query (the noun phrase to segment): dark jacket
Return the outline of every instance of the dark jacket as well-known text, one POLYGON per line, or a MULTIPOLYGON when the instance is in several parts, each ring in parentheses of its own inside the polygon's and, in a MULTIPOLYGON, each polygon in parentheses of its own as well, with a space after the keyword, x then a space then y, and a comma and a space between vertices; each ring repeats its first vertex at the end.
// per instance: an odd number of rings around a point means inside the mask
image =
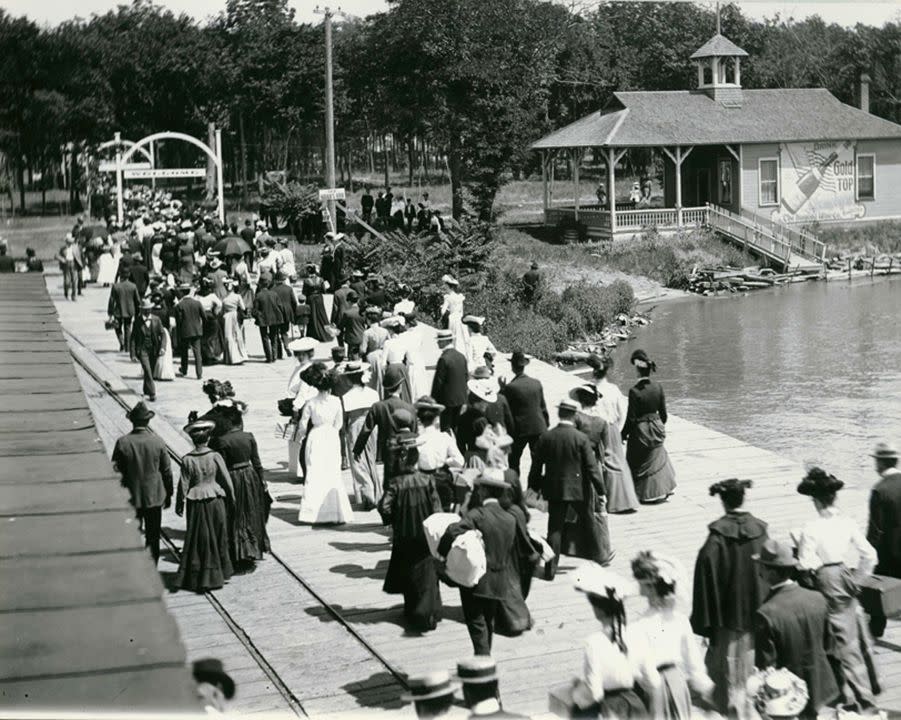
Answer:
POLYGON ((362 343, 364 333, 366 329, 366 320, 361 315, 358 304, 347 306, 343 312, 340 327, 342 340, 347 345, 353 347, 358 346, 362 343))
POLYGON ((501 388, 500 393, 508 400, 513 418, 513 429, 508 429, 513 437, 529 437, 539 435, 547 430, 549 422, 549 417, 541 383, 535 379, 521 374, 516 376, 501 388))
POLYGON ((331 317, 331 322, 340 327, 344 312, 347 308, 349 304, 347 300, 347 296, 351 291, 349 286, 346 287, 342 286, 334 291, 332 312, 331 317))
POLYGON ((137 262, 132 264, 129 273, 129 278, 134 284, 136 286, 139 297, 144 297, 149 281, 149 273, 147 267, 143 264, 137 262))
POLYGON ((385 308, 389 305, 390 299, 383 288, 375 288, 367 294, 365 302, 366 306, 375 306, 385 308))
POLYGON ((390 396, 384 400, 374 403, 368 411, 362 428, 353 447, 353 453, 357 455, 363 452, 373 430, 378 428, 377 442, 380 456, 386 459, 388 442, 397 430, 392 414, 399 409, 404 409, 410 412, 414 419, 414 432, 417 428, 415 408, 409 403, 396 396, 390 396))
POLYGON ((793 582, 772 591, 755 614, 755 665, 759 668, 775 667, 786 668, 806 682, 809 695, 808 712, 815 714, 822 706, 839 697, 839 690, 827 656, 832 648, 832 632, 829 624, 827 602, 821 593, 803 588, 793 582))
POLYGON ((452 347, 444 350, 438 359, 431 389, 431 395, 437 402, 451 408, 460 407, 467 402, 468 392, 468 371, 466 357, 461 353, 452 347))
POLYGON ((574 426, 587 437, 599 462, 602 462, 605 454, 605 450, 608 428, 608 423, 602 418, 580 412, 577 413, 574 426))
POLYGON ((254 300, 252 314, 258 326, 264 327, 282 324, 282 310, 277 296, 273 289, 268 287, 259 287, 254 300))
POLYGON ((173 483, 170 459, 164 441, 146 428, 136 428, 130 433, 119 438, 116 443, 112 458, 117 469, 122 475, 122 483, 129 491, 132 504, 138 509, 160 507, 173 495, 173 483))
POLYGON ((649 415, 658 414, 661 421, 665 424, 668 418, 665 401, 665 397, 662 386, 655 381, 648 378, 641 378, 629 391, 627 417, 622 432, 622 437, 626 440, 634 428, 635 423, 649 415))
POLYGON ((295 319, 298 303, 292 287, 283 283, 278 283, 272 287, 272 291, 275 295, 281 315, 281 324, 293 324, 295 319))
POLYGON ((152 364, 160 354, 163 340, 162 332, 163 328, 162 322, 159 317, 151 314, 149 327, 145 327, 142 315, 135 319, 133 330, 133 340, 134 350, 136 354, 147 353, 152 364))
POLYGON ((591 486, 599 496, 606 496, 606 491, 601 470, 588 437, 571 424, 560 423, 540 437, 536 447, 529 476, 529 487, 541 489, 543 497, 550 502, 584 501, 591 497, 591 486))
POLYGON ((202 304, 195 298, 190 296, 185 296, 176 304, 175 311, 176 320, 179 338, 184 339, 188 338, 199 337, 203 335, 203 327, 204 313, 202 304))
POLYGON ((504 601, 510 594, 521 597, 518 556, 533 559, 535 554, 528 536, 523 533, 513 514, 502 508, 498 502, 487 501, 483 506, 469 510, 460 521, 449 526, 439 543, 438 552, 443 556, 447 555, 456 537, 474 528, 481 532, 487 561, 487 571, 472 590, 474 596, 504 601))
POLYGON ((141 303, 136 284, 130 280, 127 279, 118 281, 112 286, 108 303, 108 315, 117 318, 131 318, 136 316, 141 303))
POLYGON ((692 610, 690 618, 694 633, 709 638, 713 637, 716 630, 725 629, 741 632, 749 632, 753 629, 754 615, 766 596, 768 589, 760 578, 756 562, 752 559, 760 550, 767 538, 767 524, 747 512, 733 510, 709 525, 709 536, 698 554, 695 566, 692 610))
POLYGON ((229 470, 239 463, 249 462, 261 480, 263 479, 263 470, 255 438, 252 433, 236 429, 232 429, 212 439, 209 446, 222 456, 229 470))
POLYGON ((877 550, 878 562, 875 570, 877 574, 901 578, 901 471, 893 468, 883 473, 882 479, 876 484, 871 492, 867 538, 870 543, 877 550))

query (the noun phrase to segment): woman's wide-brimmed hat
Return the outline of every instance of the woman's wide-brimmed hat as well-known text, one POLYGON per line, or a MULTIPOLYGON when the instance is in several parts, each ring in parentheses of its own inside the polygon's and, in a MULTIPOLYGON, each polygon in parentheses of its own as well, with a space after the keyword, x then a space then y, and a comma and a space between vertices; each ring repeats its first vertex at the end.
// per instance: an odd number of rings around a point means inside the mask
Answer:
POLYGON ((189 423, 183 427, 183 431, 192 436, 208 432, 215 428, 215 422, 211 420, 196 420, 196 421, 189 423))
POLYGON ((446 284, 454 286, 458 286, 459 282, 450 274, 446 274, 442 276, 441 280, 446 284))
POLYGON ((317 340, 311 337, 305 337, 296 339, 289 343, 287 350, 292 353, 311 352, 320 344, 317 340))
POLYGON ((772 667, 755 671, 747 681, 746 686, 747 693, 756 710, 766 718, 794 718, 800 715, 808 704, 809 696, 806 683, 787 669, 772 667))
POLYGON ((594 404, 602 396, 598 391, 596 386, 591 383, 585 383, 571 389, 568 394, 571 399, 581 404, 594 404))
POLYGON ((800 494, 814 497, 833 494, 844 487, 844 482, 838 479, 821 468, 817 467, 812 467, 808 471, 806 475, 798 486, 796 491, 800 494))
POLYGON ((444 410, 445 406, 437 402, 430 396, 422 396, 415 402, 414 407, 418 410, 431 410, 436 412, 440 412, 444 410))
POLYGON ((468 381, 467 385, 469 392, 488 403, 493 403, 497 400, 498 390, 497 382, 490 378, 475 378, 468 381))
POLYGON ((148 421, 155 416, 155 412, 149 409, 143 401, 139 401, 126 415, 127 419, 133 422, 143 422, 148 421))
POLYGON ((596 563, 588 561, 579 567, 574 582, 574 589, 590 596, 612 601, 622 604, 626 598, 637 594, 637 588, 634 581, 629 581, 625 578, 596 563))
POLYGON ((192 673, 196 683, 204 682, 220 686, 227 700, 234 697, 235 691, 235 685, 234 681, 225 670, 221 660, 213 658, 205 658, 194 662, 192 668, 192 673))
POLYGON ((412 675, 407 678, 407 685, 409 689, 409 693, 402 695, 402 701, 407 702, 415 702, 433 699, 441 697, 452 696, 459 687, 458 683, 452 681, 449 672, 443 670, 417 675, 412 675))

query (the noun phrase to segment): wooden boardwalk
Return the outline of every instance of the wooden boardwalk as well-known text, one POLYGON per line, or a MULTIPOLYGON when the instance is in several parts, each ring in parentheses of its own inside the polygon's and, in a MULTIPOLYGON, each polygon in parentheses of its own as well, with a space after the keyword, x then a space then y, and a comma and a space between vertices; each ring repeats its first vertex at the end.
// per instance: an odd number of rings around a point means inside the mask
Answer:
MULTIPOLYGON (((249 322, 246 328, 252 360, 243 366, 205 367, 205 376, 233 382, 238 398, 250 403, 245 426, 256 434, 275 503, 269 529, 275 551, 286 564, 335 609, 400 674, 430 668, 448 668, 472 652, 456 591, 443 587, 444 617, 437 630, 424 636, 406 634, 401 621, 401 598, 380 591, 390 551, 388 535, 375 512, 356 513, 354 523, 339 527, 302 526, 295 521, 303 488, 287 478, 285 441, 275 439, 276 401, 283 397, 293 360, 264 365, 257 331, 249 322)), ((319 716, 371 709, 398 710, 400 686, 388 669, 351 638, 311 594, 299 592, 269 558, 251 575, 237 576, 217 595, 237 619, 249 638, 309 714, 319 716)), ((715 480, 738 475, 755 480, 746 507, 770 524, 772 534, 781 538, 815 516, 811 503, 794 492, 803 471, 798 464, 715 431, 671 416, 667 444, 678 475, 678 493, 666 504, 641 508, 637 514, 610 517, 611 536, 617 553, 612 569, 628 575, 630 559, 641 549, 658 549, 679 557, 690 573, 696 553, 706 536, 706 525, 722 513, 718 499, 708 496, 707 486, 715 480)), ((504 704, 514 711, 532 713, 547 711, 547 689, 580 673, 580 643, 596 626, 586 602, 571 587, 572 571, 580 561, 566 558, 555 582, 535 581, 529 603, 535 622, 534 629, 520 638, 495 638, 494 654, 499 663, 504 704)), ((90 288, 77 304, 62 300, 59 278, 47 278, 65 328, 75 335, 136 393, 140 393, 140 369, 117 351, 115 335, 103 328, 108 291, 90 288)), ((180 429, 190 409, 204 410, 209 404, 196 380, 179 378, 175 382, 158 384, 157 415, 180 429)), ((901 710, 901 626, 892 622, 878 651, 885 689, 880 704, 901 710)), ((534 361, 528 371, 543 382, 551 406, 579 381, 576 376, 534 361)), ((860 484, 841 493, 844 511, 863 524, 871 478, 860 478, 860 484)), ((277 694, 261 695, 257 709, 266 709, 266 696, 274 709, 284 709, 277 694)), ((198 643, 220 631, 197 620, 198 643)), ((177 534, 179 522, 170 511, 163 523, 177 534)), ((635 598, 628 607, 632 617, 641 611, 644 601, 635 598)), ((183 592, 170 596, 176 617, 181 600, 183 592)), ((678 398, 670 398, 670 407, 678 413, 678 398)), ((618 377, 623 388, 632 378, 618 377)))

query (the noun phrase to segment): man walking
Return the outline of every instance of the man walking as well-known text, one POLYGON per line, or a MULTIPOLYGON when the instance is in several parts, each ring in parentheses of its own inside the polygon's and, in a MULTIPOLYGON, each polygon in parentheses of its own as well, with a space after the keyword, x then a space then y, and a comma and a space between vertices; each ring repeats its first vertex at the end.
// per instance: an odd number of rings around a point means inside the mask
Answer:
POLYGON ((278 298, 272 288, 269 280, 261 276, 254 300, 252 314, 259 328, 262 343, 267 364, 275 362, 276 354, 280 360, 282 356, 279 334, 283 317, 278 298))
POLYGON ((574 427, 579 406, 571 399, 564 399, 558 406, 559 423, 540 437, 535 446, 528 482, 529 488, 540 492, 548 503, 548 542, 556 557, 546 565, 545 578, 551 581, 555 575, 562 547, 565 524, 575 525, 573 530, 581 535, 576 543, 579 556, 603 565, 612 559, 609 537, 593 516, 599 506, 602 512, 606 493, 602 473, 589 438, 574 427))
POLYGON ((436 341, 441 354, 437 362, 430 395, 438 403, 445 407, 440 416, 440 427, 442 432, 455 432, 462 409, 468 398, 468 374, 466 357, 453 346, 454 336, 450 330, 439 330, 436 335, 436 341))
POLYGON ((154 306, 150 299, 145 299, 140 307, 141 315, 134 323, 133 336, 133 342, 135 354, 143 370, 143 393, 152 403, 156 398, 155 385, 153 376, 154 366, 162 348, 163 337, 162 333, 163 329, 162 322, 159 317, 153 314, 154 306))
POLYGON ((282 348, 286 357, 288 356, 289 330, 293 326, 297 311, 298 303, 294 290, 288 282, 288 277, 285 273, 280 271, 276 276, 276 281, 273 288, 281 317, 277 333, 279 343, 277 354, 278 358, 282 359, 282 348))
POLYGON ((821 593, 803 588, 791 580, 797 565, 792 546, 769 538, 764 544, 759 554, 754 556, 762 578, 769 587, 769 594, 754 616, 755 652, 755 666, 760 669, 774 667, 787 669, 805 681, 809 696, 809 701, 802 717, 816 717, 820 708, 838 698, 840 692, 827 655, 833 645, 826 600, 821 593))
POLYGON ((175 310, 181 361, 179 375, 184 377, 187 373, 189 348, 193 353, 197 380, 202 379, 202 372, 203 368, 202 359, 201 340, 203 335, 203 323, 204 313, 203 306, 193 295, 193 288, 189 285, 184 285, 179 288, 183 296, 176 305, 175 310))
POLYGON ((136 360, 132 340, 132 323, 140 308, 141 300, 136 285, 129 279, 120 273, 119 280, 112 286, 108 303, 108 315, 115 325, 120 351, 128 351, 131 359, 136 360))
POLYGON ((74 237, 71 233, 66 235, 65 244, 60 250, 57 256, 63 276, 64 297, 75 302, 78 291, 81 271, 84 265, 81 250, 74 237))
POLYGON ((342 314, 342 318, 339 327, 342 341, 347 350, 347 358, 354 361, 360 357, 360 348, 362 344, 366 327, 366 322, 362 315, 358 302, 358 295, 352 290, 346 295, 347 305, 342 314))
POLYGON ((170 507, 173 490, 173 483, 170 459, 164 441, 148 429, 149 420, 156 414, 141 401, 126 414, 134 429, 117 440, 112 457, 113 463, 122 476, 122 483, 128 490, 138 518, 143 521, 146 546, 149 548, 155 564, 159 561, 161 518, 162 509, 170 507))
MULTIPOLYGON (((878 561, 874 572, 878 575, 901 578, 901 472, 898 468, 898 450, 887 443, 882 442, 877 444, 872 456, 880 479, 871 491, 867 537, 868 542, 876 549, 878 561)), ((870 615, 870 627, 874 636, 881 637, 885 631, 886 619, 883 615, 870 615)))
POLYGON ((527 444, 530 449, 530 453, 534 454, 538 439, 548 428, 549 418, 542 386, 538 380, 525 375, 525 369, 530 360, 521 350, 515 350, 509 361, 515 377, 501 387, 500 392, 507 400, 513 416, 513 427, 510 432, 514 440, 510 457, 510 467, 519 474, 521 457, 527 444))

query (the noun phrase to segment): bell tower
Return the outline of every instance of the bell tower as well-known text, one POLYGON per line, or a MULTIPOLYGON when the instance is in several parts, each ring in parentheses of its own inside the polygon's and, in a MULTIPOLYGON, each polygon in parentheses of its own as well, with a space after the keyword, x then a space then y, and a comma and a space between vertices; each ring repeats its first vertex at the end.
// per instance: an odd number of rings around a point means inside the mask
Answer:
POLYGON ((727 108, 740 108, 742 104, 742 96, 740 66, 741 59, 749 54, 718 32, 690 57, 696 62, 698 73, 698 90, 704 93, 727 108))

